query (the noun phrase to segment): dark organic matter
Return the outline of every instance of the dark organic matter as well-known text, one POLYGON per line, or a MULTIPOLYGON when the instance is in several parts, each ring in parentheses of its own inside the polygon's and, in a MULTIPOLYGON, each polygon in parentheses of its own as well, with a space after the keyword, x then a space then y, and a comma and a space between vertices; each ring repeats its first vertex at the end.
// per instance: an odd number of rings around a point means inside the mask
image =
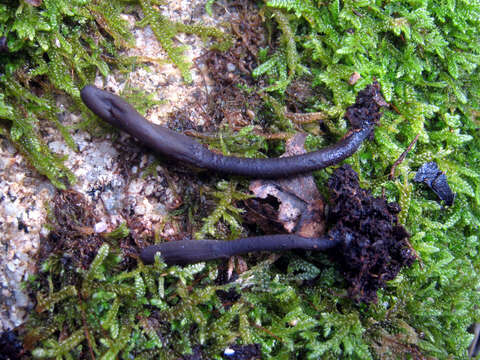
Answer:
POLYGON ((474 337, 469 347, 468 352, 468 356, 471 357, 475 357, 479 355, 480 351, 480 323, 475 323, 470 327, 469 332, 473 333, 474 337))
POLYGON ((7 43, 7 38, 5 36, 1 36, 3 37, 0 37, 0 53, 4 52, 8 52, 9 50, 7 43))
POLYGON ((83 195, 73 190, 58 192, 52 201, 52 214, 55 218, 55 222, 51 224, 52 228, 47 237, 42 237, 40 250, 38 254, 39 263, 49 258, 53 254, 61 254, 64 265, 73 270, 74 267, 79 266, 86 269, 94 257, 103 240, 93 229, 96 219, 93 208, 87 201, 83 195))
POLYGON ((254 360, 262 358, 261 348, 259 344, 241 345, 235 345, 229 346, 224 352, 222 358, 230 360, 254 360))
MULTIPOLYGON (((222 285, 236 281, 239 277, 237 272, 233 270, 230 274, 228 267, 226 263, 223 263, 218 265, 218 274, 215 280, 215 284, 222 285)), ((240 299, 241 295, 235 288, 236 287, 232 287, 227 290, 217 290, 216 293, 219 298, 222 302, 224 308, 229 309, 233 303, 240 299)))
POLYGON ((394 279, 402 267, 411 265, 416 258, 408 242, 409 235, 403 226, 399 225, 397 221, 397 215, 401 209, 397 203, 388 203, 382 198, 374 198, 367 190, 360 188, 356 172, 349 165, 345 165, 336 170, 328 182, 332 195, 330 201, 331 205, 327 220, 336 224, 329 231, 330 237, 342 240, 340 246, 332 251, 332 255, 340 265, 346 280, 349 284, 349 295, 358 301, 366 302, 377 301, 377 290, 385 286, 386 281, 394 279))
POLYGON ((155 151, 176 160, 182 161, 195 166, 223 173, 259 178, 280 178, 321 169, 335 164, 347 158, 357 151, 363 141, 371 135, 380 118, 380 107, 387 105, 381 96, 378 82, 368 86, 358 94, 356 103, 347 109, 345 116, 352 128, 344 138, 335 144, 316 151, 301 155, 281 158, 261 159, 240 158, 220 155, 211 151, 191 138, 163 127, 152 124, 139 114, 133 107, 118 96, 99 89, 93 86, 87 86, 82 89, 81 96, 85 104, 97 115, 112 125, 125 131, 155 151))
POLYGON ((435 162, 429 162, 422 165, 418 170, 413 180, 417 182, 423 182, 432 189, 439 198, 439 199, 444 201, 447 206, 453 205, 455 195, 450 188, 448 184, 446 175, 440 170, 435 162))
POLYGON ((194 346, 192 350, 192 354, 188 355, 185 356, 178 360, 203 360, 205 359, 203 355, 202 356, 202 351, 201 346, 197 345, 198 346, 194 346))
POLYGON ((21 358, 21 353, 23 349, 22 343, 18 338, 16 333, 11 330, 4 332, 0 334, 0 360, 16 360, 21 358))

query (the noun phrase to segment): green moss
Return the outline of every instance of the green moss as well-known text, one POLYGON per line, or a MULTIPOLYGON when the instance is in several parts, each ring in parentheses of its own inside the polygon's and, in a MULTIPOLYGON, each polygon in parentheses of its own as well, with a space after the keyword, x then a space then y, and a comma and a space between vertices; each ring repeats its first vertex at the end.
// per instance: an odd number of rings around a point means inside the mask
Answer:
MULTIPOLYGON (((45 0, 37 7, 24 2, 7 4, 0 4, 1 33, 7 36, 9 52, 0 53, 0 105, 0 124, 8 131, 7 135, 38 171, 49 178, 56 187, 64 189, 75 180, 73 174, 63 164, 63 160, 51 152, 39 136, 40 123, 45 122, 51 123, 60 131, 68 145, 75 151, 76 147, 67 128, 56 118, 61 111, 53 100, 53 93, 64 92, 75 105, 74 109, 81 111, 84 121, 74 126, 100 135, 97 120, 81 102, 79 89, 92 82, 97 72, 106 77, 113 68, 130 72, 135 60, 117 56, 120 49, 132 46, 133 38, 126 21, 120 18, 120 13, 126 9, 123 1, 45 0), (36 96, 41 91, 42 99, 36 96)), ((179 32, 196 34, 204 39, 214 38, 219 40, 213 46, 224 51, 231 45, 231 37, 218 29, 197 24, 187 25, 170 21, 154 9, 155 2, 142 1, 145 17, 139 24, 150 24, 170 58, 179 67, 187 82, 191 82, 190 64, 183 59, 183 48, 175 46, 172 39, 179 32)), ((143 105, 143 99, 137 96, 138 104, 143 105)))
MULTIPOLYGON (((124 30, 118 33, 118 27, 107 27, 111 23, 123 24, 118 22, 118 11, 104 12, 102 16, 105 22, 100 25, 94 19, 98 9, 95 3, 81 1, 45 0, 37 8, 25 2, 0 5, 0 18, 2 18, 2 32, 7 36, 9 53, 0 54, 0 73, 4 74, 0 82, 1 124, 9 130, 9 137, 12 141, 40 173, 48 177, 56 187, 64 188, 74 181, 73 175, 63 164, 63 160, 51 152, 41 139, 38 132, 42 122, 49 122, 59 130, 70 147, 75 151, 76 147, 67 129, 57 120, 57 115, 60 111, 53 100, 53 91, 61 91, 69 95, 75 104, 80 105, 79 88, 92 80, 97 69, 105 76, 109 71, 109 65, 102 59, 109 53, 104 46, 109 40, 103 36, 101 30, 105 30, 117 39, 123 38, 127 42, 131 36, 124 30), (39 92, 43 93, 42 98, 35 96, 39 92)), ((85 107, 80 107, 83 112, 87 114, 85 107)))
POLYGON ((105 238, 113 240, 123 238, 129 235, 129 230, 125 223, 123 223, 114 230, 104 235, 105 238))
MULTIPOLYGON (((300 73, 321 90, 322 96, 307 110, 326 112, 325 129, 330 136, 311 136, 308 143, 315 148, 334 141, 345 133, 344 110, 354 101, 356 93, 375 78, 381 83, 384 96, 392 105, 385 113, 372 141, 347 161, 360 173, 361 185, 402 204, 401 221, 412 234, 411 242, 421 260, 390 283, 379 294, 378 304, 358 305, 348 299, 341 275, 325 256, 287 254, 277 262, 267 256, 245 257, 251 267, 230 284, 218 285, 215 281, 219 270, 216 262, 185 267, 167 267, 160 260, 153 266, 134 265, 110 250, 117 248, 117 238, 127 234, 126 229, 117 230, 98 254, 88 270, 72 269, 62 263, 58 254, 48 260, 41 275, 49 286, 48 295, 39 296, 42 311, 30 317, 28 338, 37 357, 67 356, 78 358, 92 352, 96 358, 177 358, 191 353, 198 345, 206 358, 218 360, 227 345, 259 343, 265 359, 323 359, 413 358, 428 356, 436 358, 465 358, 467 346, 472 337, 467 331, 469 324, 480 320, 478 285, 480 268, 478 231, 480 224, 480 146, 478 114, 480 95, 479 59, 480 5, 475 2, 437 2, 424 0, 413 2, 347 1, 271 0, 263 11, 268 22, 278 27, 278 47, 269 58, 267 49, 259 52, 260 64, 253 74, 265 80, 270 102, 280 117, 285 99, 283 92, 300 73), (439 164, 457 195, 454 205, 448 209, 437 202, 434 194, 423 185, 411 181, 421 163, 433 160, 439 164), (418 133, 420 139, 397 169, 395 179, 387 179, 391 166, 418 133), (235 289, 240 296, 234 301, 226 300, 220 292, 235 289), (354 71, 362 76, 354 85, 348 82, 354 71)), ((216 204, 198 232, 198 236, 234 237, 243 230, 240 210, 234 201, 246 197, 237 181, 221 181, 215 193, 216 204)), ((20 107, 13 102, 20 92, 32 107, 47 109, 47 101, 16 89, 24 85, 19 78, 1 98, 0 115, 11 122, 20 107)), ((226 152, 261 156, 266 143, 246 131, 240 139, 250 136, 247 148, 230 134, 220 136, 211 143, 226 152)), ((156 31, 174 56, 181 56, 181 51, 174 50, 172 22, 164 18, 156 31)), ((28 39, 46 27, 43 17, 35 26, 25 27, 22 39, 28 39)), ((18 121, 12 136, 18 136, 36 124, 30 120, 26 125, 18 121)), ((143 5, 150 20, 163 18, 146 0, 143 5)), ((321 191, 331 169, 315 174, 321 191)), ((76 97, 70 82, 65 81, 60 88, 76 97)), ((185 74, 188 69, 187 63, 178 58, 185 74)), ((280 122, 271 126, 289 128, 289 124, 280 122)), ((38 279, 31 286, 36 290, 40 283, 38 279)), ((67 75, 59 69, 59 78, 67 75)), ((28 9, 33 15, 40 10, 28 9)))
POLYGON ((139 0, 145 16, 141 23, 143 25, 149 25, 152 29, 161 45, 173 63, 179 68, 186 83, 191 83, 193 80, 190 71, 190 64, 182 54, 187 49, 183 46, 176 46, 173 39, 177 34, 181 32, 189 34, 195 34, 206 40, 211 37, 219 39, 219 42, 213 46, 220 50, 227 50, 231 45, 232 40, 231 37, 217 28, 205 26, 200 24, 193 24, 189 25, 178 22, 174 22, 162 15, 155 7, 154 1, 150 0, 139 0))
POLYGON ((249 195, 236 190, 237 184, 235 181, 222 181, 217 184, 217 190, 211 194, 216 198, 217 202, 216 207, 207 218, 203 219, 203 224, 200 230, 194 235, 198 239, 204 239, 208 237, 208 235, 217 238, 226 238, 224 234, 218 233, 218 223, 222 221, 229 226, 229 234, 226 236, 230 239, 234 239, 239 237, 243 231, 241 224, 242 223, 241 216, 244 212, 244 210, 236 207, 235 202, 250 198, 249 195))
MULTIPOLYGON (((346 106, 353 102, 356 92, 375 78, 381 83, 385 98, 393 105, 382 118, 382 126, 376 130, 375 139, 349 160, 360 173, 362 182, 379 195, 384 189, 387 198, 399 201, 402 206, 401 220, 413 235, 412 244, 419 254, 423 262, 406 271, 385 290, 379 303, 391 309, 386 317, 380 307, 374 307, 359 316, 364 335, 361 343, 374 347, 366 335, 373 326, 367 322, 367 315, 396 324, 400 318, 417 333, 416 340, 409 344, 434 357, 464 356, 471 337, 466 330, 469 324, 478 320, 480 314, 474 305, 478 302, 478 248, 477 237, 480 218, 478 192, 480 173, 478 131, 475 123, 480 100, 479 53, 478 41, 480 28, 478 3, 463 3, 424 1, 416 2, 342 2, 332 1, 318 7, 314 1, 270 0, 267 6, 288 16, 295 34, 298 64, 309 68, 313 85, 328 89, 328 102, 318 103, 312 110, 326 111, 332 116, 342 116, 346 106), (453 208, 442 208, 434 199, 434 195, 422 185, 411 182, 415 171, 424 162, 433 160, 446 172, 450 185, 457 195, 453 208), (398 178, 390 181, 387 177, 391 166, 418 133, 420 141, 396 170, 398 178), (355 71, 362 76, 356 84, 350 86, 349 78, 355 71)), ((274 61, 270 58, 253 71, 260 75, 265 74, 283 90, 287 78, 279 72, 265 71, 274 61)), ((275 63, 288 62, 287 45, 281 42, 284 52, 277 51, 275 63)), ((285 19, 274 17, 284 35, 285 19)), ((339 119, 339 127, 345 127, 343 121, 339 119)))

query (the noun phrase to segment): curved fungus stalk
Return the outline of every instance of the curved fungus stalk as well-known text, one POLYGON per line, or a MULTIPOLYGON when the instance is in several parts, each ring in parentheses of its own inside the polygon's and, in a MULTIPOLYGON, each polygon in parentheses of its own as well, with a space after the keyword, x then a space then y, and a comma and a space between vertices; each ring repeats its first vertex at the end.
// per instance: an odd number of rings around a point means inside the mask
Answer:
POLYGON ((256 178, 283 178, 298 174, 319 170, 338 163, 355 153, 363 142, 372 134, 373 130, 381 115, 379 111, 381 106, 387 105, 380 94, 378 82, 359 92, 356 103, 348 108, 345 116, 351 125, 351 129, 344 138, 335 144, 326 147, 320 150, 300 155, 280 158, 260 159, 241 158, 232 156, 225 156, 214 152, 187 136, 173 131, 165 127, 152 124, 142 116, 129 104, 118 96, 89 85, 84 87, 81 92, 81 97, 84 103, 98 116, 112 125, 128 133, 156 152, 178 161, 182 161, 194 166, 211 170, 222 173, 238 175, 256 178))
POLYGON ((288 234, 282 235, 269 235, 235 239, 231 241, 217 240, 184 240, 167 242, 146 247, 141 251, 140 256, 141 260, 146 264, 154 264, 155 256, 158 252, 166 264, 171 265, 182 265, 216 259, 227 259, 231 256, 245 254, 250 252, 265 251, 284 251, 296 249, 323 251, 334 247, 340 244, 340 240, 333 240, 328 237, 312 238, 307 238, 296 235, 288 234))

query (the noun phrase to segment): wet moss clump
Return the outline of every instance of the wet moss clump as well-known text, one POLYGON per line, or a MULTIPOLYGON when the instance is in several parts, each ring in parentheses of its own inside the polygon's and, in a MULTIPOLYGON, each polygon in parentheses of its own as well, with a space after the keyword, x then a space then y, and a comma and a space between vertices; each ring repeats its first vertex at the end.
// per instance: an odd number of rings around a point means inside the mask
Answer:
MULTIPOLYGON (((120 1, 47 0, 43 1, 11 1, 0 5, 0 135, 7 137, 23 154, 37 171, 48 178, 58 189, 65 189, 76 180, 74 175, 64 164, 64 159, 51 151, 45 143, 40 133, 47 126, 53 126, 60 132, 67 145, 77 151, 71 132, 79 128, 97 134, 101 133, 98 122, 81 102, 79 89, 93 81, 97 72, 105 77, 115 69, 126 74, 141 64, 137 59, 120 55, 121 51, 133 46, 134 40, 127 22, 120 17, 121 13, 136 11, 135 5, 120 1), (63 110, 58 107, 54 97, 59 94, 65 94, 71 111, 80 111, 84 120, 74 126, 65 126, 59 115, 63 110)), ((222 50, 229 48, 231 41, 230 35, 219 29, 194 23, 188 24, 173 22, 161 15, 155 1, 141 1, 145 16, 138 22, 139 26, 151 25, 172 62, 179 67, 186 81, 191 81, 190 65, 181 55, 185 49, 174 44, 173 37, 179 33, 196 34, 204 39, 216 38, 215 47, 222 50)))

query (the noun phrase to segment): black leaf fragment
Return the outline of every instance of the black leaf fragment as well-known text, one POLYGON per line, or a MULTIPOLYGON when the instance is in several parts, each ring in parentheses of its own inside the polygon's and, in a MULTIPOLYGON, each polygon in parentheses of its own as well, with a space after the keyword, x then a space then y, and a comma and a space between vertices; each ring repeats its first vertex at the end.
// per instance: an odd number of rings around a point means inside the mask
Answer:
POLYGON ((448 184, 446 175, 440 170, 435 162, 427 162, 420 167, 417 172, 413 180, 416 182, 422 182, 432 189, 439 198, 439 199, 444 201, 445 205, 449 206, 453 205, 455 195, 452 191, 448 184))

